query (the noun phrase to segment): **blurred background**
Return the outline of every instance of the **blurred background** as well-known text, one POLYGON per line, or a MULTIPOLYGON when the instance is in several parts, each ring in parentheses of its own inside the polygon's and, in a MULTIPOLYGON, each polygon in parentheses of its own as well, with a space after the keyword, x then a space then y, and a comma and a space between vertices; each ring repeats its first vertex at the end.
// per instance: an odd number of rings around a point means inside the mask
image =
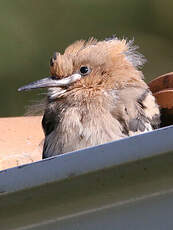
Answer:
POLYGON ((36 100, 43 96, 43 91, 34 91, 18 93, 17 88, 32 81, 45 77, 49 74, 49 60, 54 51, 58 51, 63 52, 64 48, 74 41, 80 39, 87 39, 92 36, 101 40, 114 34, 121 38, 135 39, 135 43, 140 47, 139 51, 145 56, 148 61, 145 65, 143 69, 146 81, 148 81, 157 76, 173 70, 173 28, 172 24, 173 20, 173 0, 109 0, 73 0, 69 1, 57 0, 52 0, 48 1, 38 0, 23 1, 23 0, 4 1, 0 0, 0 96, 0 116, 19 116, 24 114, 27 105, 31 104, 36 100))

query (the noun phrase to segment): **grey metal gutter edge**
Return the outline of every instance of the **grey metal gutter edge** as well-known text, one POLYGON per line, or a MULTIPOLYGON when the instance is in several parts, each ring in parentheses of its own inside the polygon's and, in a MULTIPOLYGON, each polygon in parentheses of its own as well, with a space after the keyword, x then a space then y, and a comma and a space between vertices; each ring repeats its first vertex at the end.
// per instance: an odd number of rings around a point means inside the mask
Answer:
POLYGON ((106 168, 121 165, 119 164, 124 164, 145 158, 155 156, 169 152, 173 150, 173 126, 163 128, 131 137, 126 138, 116 141, 97 146, 92 147, 69 153, 53 157, 40 161, 12 168, 6 170, 0 171, 0 193, 5 195, 5 194, 41 185, 47 183, 59 181, 63 180, 70 177, 88 173, 92 172, 106 168))

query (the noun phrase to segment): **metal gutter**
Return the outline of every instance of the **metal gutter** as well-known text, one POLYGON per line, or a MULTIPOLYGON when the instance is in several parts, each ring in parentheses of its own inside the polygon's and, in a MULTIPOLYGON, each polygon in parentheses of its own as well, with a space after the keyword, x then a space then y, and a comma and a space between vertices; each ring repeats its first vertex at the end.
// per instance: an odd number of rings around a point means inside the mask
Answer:
POLYGON ((150 132, 113 142, 66 154, 34 163, 5 170, 0 172, 0 229, 6 230, 9 229, 23 230, 27 229, 40 230, 52 230, 56 229, 67 230, 87 230, 91 229, 108 230, 120 229, 127 230, 156 230, 164 229, 173 230, 173 223, 172 219, 173 207, 173 143, 172 139, 173 133, 173 126, 171 126, 150 132))
POLYGON ((0 191, 1 195, 4 193, 9 193, 41 185, 47 183, 59 181, 64 180, 67 178, 77 176, 84 174, 89 173, 106 168, 120 165, 135 161, 140 160, 168 152, 173 150, 173 126, 168 127, 156 130, 131 137, 126 138, 106 144, 93 147, 57 156, 53 157, 40 161, 0 171, 0 191))

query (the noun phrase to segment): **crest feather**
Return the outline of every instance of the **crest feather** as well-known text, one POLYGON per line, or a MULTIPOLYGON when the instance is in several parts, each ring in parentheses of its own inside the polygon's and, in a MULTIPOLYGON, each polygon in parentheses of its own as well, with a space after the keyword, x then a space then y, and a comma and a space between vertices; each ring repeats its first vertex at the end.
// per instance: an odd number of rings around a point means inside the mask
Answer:
POLYGON ((146 59, 145 58, 142 54, 137 51, 137 50, 139 47, 135 45, 134 44, 134 39, 132 40, 130 40, 126 43, 127 47, 127 51, 124 52, 124 53, 126 56, 128 60, 128 61, 132 63, 134 67, 140 68, 141 67, 146 63, 146 59))
POLYGON ((128 60, 134 67, 139 68, 143 66, 146 62, 146 60, 144 56, 136 50, 140 47, 134 45, 134 39, 128 41, 127 39, 121 39, 123 40, 117 39, 119 38, 115 36, 117 35, 112 35, 112 37, 105 38, 106 43, 107 42, 118 41, 125 42, 126 48, 127 50, 123 52, 126 56, 128 60))

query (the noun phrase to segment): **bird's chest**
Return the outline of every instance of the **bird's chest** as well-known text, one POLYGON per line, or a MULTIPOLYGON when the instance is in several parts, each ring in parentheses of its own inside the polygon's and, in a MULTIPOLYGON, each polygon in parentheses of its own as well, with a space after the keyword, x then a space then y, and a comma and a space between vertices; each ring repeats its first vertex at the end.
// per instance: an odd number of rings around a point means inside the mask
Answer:
POLYGON ((118 120, 114 118, 108 110, 102 106, 97 107, 97 105, 84 105, 79 108, 75 106, 69 107, 62 113, 61 119, 54 133, 58 137, 56 146, 59 150, 58 151, 63 153, 83 148, 90 146, 101 144, 118 139, 124 136, 122 132, 122 127, 118 120))

